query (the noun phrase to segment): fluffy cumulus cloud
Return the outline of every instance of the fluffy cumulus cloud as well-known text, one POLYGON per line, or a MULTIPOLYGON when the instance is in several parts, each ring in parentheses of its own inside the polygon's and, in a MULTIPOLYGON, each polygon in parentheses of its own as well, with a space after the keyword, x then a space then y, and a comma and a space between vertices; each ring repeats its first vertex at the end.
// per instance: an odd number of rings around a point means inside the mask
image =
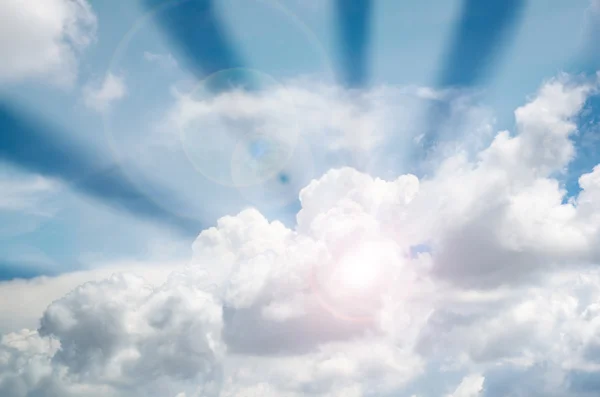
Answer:
POLYGON ((158 286, 164 283, 170 273, 184 266, 179 261, 135 262, 130 261, 105 263, 96 263, 88 261, 90 269, 67 273, 52 277, 40 277, 29 280, 23 279, 0 282, 0 301, 10 303, 5 305, 0 305, 0 335, 25 328, 34 329, 39 325, 39 321, 49 303, 59 299, 78 286, 86 282, 99 281, 109 278, 113 274, 126 273, 143 274, 146 281, 149 285, 158 286))
POLYGON ((3 55, 3 60, 0 66, 0 82, 13 82, 28 79, 41 79, 61 85, 69 85, 76 79, 79 52, 95 39, 96 18, 87 0, 36 0, 32 1, 6 0, 0 3, 0 51, 3 55))
MULTIPOLYGON (((577 153, 571 138, 578 133, 575 120, 590 97, 597 94, 598 80, 577 81, 563 74, 545 83, 531 100, 515 111, 515 131, 498 131, 481 150, 470 144, 458 144, 438 162, 435 171, 423 177, 407 174, 385 180, 348 167, 329 170, 300 190, 301 207, 292 228, 250 209, 220 219, 214 227, 202 231, 194 242, 192 260, 186 268, 172 274, 161 284, 128 273, 84 284, 51 303, 42 315, 37 329, 5 334, 0 344, 0 396, 212 396, 235 397, 268 396, 368 397, 373 396, 466 397, 537 396, 593 396, 600 388, 600 289, 600 166, 581 173, 579 194, 568 197, 561 181, 565 170, 577 153)), ((228 93, 209 104, 186 99, 179 108, 182 124, 214 113, 220 101, 239 101, 234 112, 260 111, 240 93, 228 93)), ((378 129, 377 109, 365 110, 365 121, 338 128, 352 134, 352 128, 378 129)), ((285 113, 274 113, 263 131, 276 131, 285 113)), ((338 123, 345 119, 347 101, 332 109, 338 123)), ((377 145, 377 135, 359 146, 377 145)), ((340 137, 339 143, 355 143, 340 137)))

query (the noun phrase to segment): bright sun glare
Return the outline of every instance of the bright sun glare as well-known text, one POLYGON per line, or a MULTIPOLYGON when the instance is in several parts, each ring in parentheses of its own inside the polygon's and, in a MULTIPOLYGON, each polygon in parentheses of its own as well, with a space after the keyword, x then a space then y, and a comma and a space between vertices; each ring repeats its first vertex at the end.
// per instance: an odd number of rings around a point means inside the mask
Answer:
POLYGON ((363 244, 357 249, 349 252, 341 258, 337 272, 338 279, 343 287, 358 290, 363 290, 371 287, 376 283, 381 271, 380 254, 374 244, 363 244))

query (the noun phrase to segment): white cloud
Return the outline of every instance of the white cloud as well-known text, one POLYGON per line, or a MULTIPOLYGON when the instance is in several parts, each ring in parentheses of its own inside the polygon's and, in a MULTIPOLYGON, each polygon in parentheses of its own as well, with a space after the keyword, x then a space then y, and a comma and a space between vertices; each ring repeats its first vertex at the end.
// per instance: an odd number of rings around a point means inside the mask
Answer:
POLYGON ((36 174, 32 174, 5 164, 0 164, 0 209, 0 236, 2 237, 29 232, 36 229, 40 223, 52 217, 59 208, 56 197, 61 188, 60 184, 56 181, 36 174))
POLYGON ((166 69, 173 68, 177 68, 178 64, 174 57, 170 53, 166 54, 162 54, 154 53, 148 51, 144 51, 144 59, 150 62, 158 64, 161 67, 166 69))
POLYGON ((0 199, 0 211, 36 212, 40 211, 44 213, 41 208, 42 201, 57 190, 59 186, 58 182, 38 175, 33 175, 17 171, 7 167, 0 167, 0 189, 3 193, 0 199))
POLYGON ((61 85, 71 85, 76 78, 79 52, 95 39, 96 18, 87 0, 35 0, 29 1, 5 0, 0 3, 0 52, 3 56, 3 60, 0 64, 0 81, 10 82, 28 79, 43 79, 61 85))
POLYGON ((446 397, 479 397, 482 391, 485 379, 482 375, 469 375, 463 379, 455 391, 446 397))
POLYGON ((34 329, 38 327, 40 319, 49 303, 62 297, 81 284, 92 281, 99 281, 108 278, 112 275, 125 272, 143 274, 145 279, 150 285, 157 286, 161 285, 173 271, 182 268, 182 264, 164 262, 156 263, 127 261, 116 263, 98 263, 91 269, 68 273, 57 276, 47 277, 39 277, 28 280, 15 280, 0 282, 0 301, 7 303, 0 305, 0 333, 16 332, 24 328, 34 329))
POLYGON ((116 76, 111 73, 108 73, 101 84, 88 84, 83 90, 84 98, 84 102, 86 106, 99 112, 104 112, 110 109, 112 104, 125 96, 127 92, 125 83, 123 77, 116 76))
POLYGON ((178 387, 193 390, 219 376, 218 357, 220 348, 221 309, 194 279, 184 280, 175 275, 160 288, 152 288, 140 277, 123 275, 112 277, 104 282, 83 284, 68 295, 49 306, 41 320, 40 334, 50 336, 60 341, 60 347, 54 356, 54 361, 58 366, 63 367, 80 382, 103 383, 125 385, 145 394, 170 395, 184 390, 173 390, 172 382, 178 383, 178 387))
MULTIPOLYGON (((415 145, 413 138, 418 135, 421 111, 430 99, 427 93, 417 87, 378 87, 368 92, 349 92, 337 87, 306 79, 277 82, 257 72, 245 70, 217 73, 205 81, 174 90, 174 105, 165 107, 165 113, 149 115, 143 110, 134 118, 140 122, 139 128, 113 126, 118 137, 120 150, 135 173, 175 191, 191 205, 193 214, 208 217, 216 213, 229 213, 249 204, 256 206, 266 217, 278 216, 297 202, 299 190, 331 168, 344 164, 386 178, 392 178, 413 163, 415 145), (233 82, 257 84, 258 90, 226 90, 221 96, 213 93, 233 82), (235 192, 224 200, 223 191, 235 192)), ((487 109, 473 105, 474 96, 470 95, 451 103, 449 120, 444 125, 443 135, 447 137, 467 137, 460 140, 460 146, 473 151, 492 137, 492 121, 487 109), (468 128, 457 128, 462 120, 467 120, 468 128)))
MULTIPOLYGON (((376 168, 373 156, 393 144, 396 150, 394 161, 402 163, 413 145, 412 139, 416 134, 415 127, 419 110, 428 98, 417 88, 381 87, 367 92, 348 92, 340 88, 308 80, 296 80, 279 83, 250 71, 241 71, 242 76, 217 75, 199 85, 190 93, 174 92, 176 100, 162 124, 161 133, 155 140, 158 144, 182 146, 196 169, 210 179, 227 185, 246 186, 264 182, 286 166, 296 151, 302 152, 301 157, 306 174, 314 170, 316 176, 327 170, 322 164, 349 162, 363 169, 376 168), (234 84, 238 82, 258 85, 257 91, 231 90, 215 95, 211 91, 215 86, 218 93, 222 84, 234 84), (262 156, 253 155, 253 151, 262 151, 262 156)), ((470 111, 478 110, 471 106, 470 111)))
MULTIPOLYGON (((191 265, 157 285, 134 275, 121 275, 83 285, 55 301, 43 312, 39 330, 5 335, 0 350, 0 394, 52 396, 264 396, 361 397, 379 395, 417 395, 421 397, 588 396, 600 391, 589 379, 600 376, 600 269, 591 264, 600 264, 600 166, 580 177, 581 193, 568 201, 557 178, 576 154, 570 138, 576 131, 575 119, 588 97, 598 90, 598 81, 577 82, 564 75, 546 82, 533 99, 515 111, 516 132, 498 132, 486 148, 473 153, 473 146, 459 143, 430 176, 402 175, 387 181, 350 168, 330 170, 300 191, 301 206, 294 229, 267 219, 255 208, 221 218, 216 226, 202 231, 194 243, 191 265), (425 252, 412 254, 413 247, 427 245, 425 252)), ((274 108, 280 97, 251 101, 239 92, 209 101, 180 102, 179 116, 208 117, 216 111, 231 112, 239 119, 274 108), (238 105, 233 111, 219 100, 238 105)), ((348 102, 329 99, 323 101, 349 115, 348 102)), ((267 128, 278 126, 279 113, 267 128)))

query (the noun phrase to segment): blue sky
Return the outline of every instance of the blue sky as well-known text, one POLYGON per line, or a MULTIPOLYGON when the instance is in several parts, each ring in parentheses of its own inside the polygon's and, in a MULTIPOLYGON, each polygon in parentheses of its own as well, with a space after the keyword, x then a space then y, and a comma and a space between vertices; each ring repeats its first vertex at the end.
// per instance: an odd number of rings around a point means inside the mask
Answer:
MULTIPOLYGON (((39 118, 39 123, 54 127, 58 137, 78 142, 72 149, 98 159, 77 178, 93 180, 112 167, 117 167, 118 176, 140 185, 137 189, 154 189, 153 181, 144 181, 138 164, 129 167, 131 141, 144 139, 140 130, 151 128, 161 110, 174 101, 169 89, 176 83, 193 84, 194 70, 186 59, 140 2, 91 1, 98 22, 95 39, 80 55, 78 76, 73 86, 66 88, 24 79, 5 84, 2 90, 2 102, 26 112, 26 118, 39 118), (84 106, 82 91, 87 84, 99 84, 108 72, 127 79, 127 94, 107 113, 102 114, 84 106), (174 62, 152 62, 144 57, 145 52, 169 58, 174 62)), ((1 277, 5 279, 21 274, 25 276, 66 271, 81 266, 89 256, 103 262, 122 257, 144 257, 151 254, 145 241, 190 242, 190 234, 184 235, 133 211, 120 209, 88 196, 67 184, 49 195, 54 204, 54 214, 37 219, 38 225, 23 233, 16 231, 2 239, 1 277)), ((324 81, 344 80, 344 62, 354 64, 349 58, 358 54, 345 55, 333 3, 289 0, 280 2, 251 2, 229 1, 218 2, 218 15, 235 59, 228 60, 267 74, 278 82, 298 76, 309 76, 324 81)), ((507 30, 490 50, 494 55, 473 83, 482 93, 478 101, 494 110, 498 129, 513 127, 512 111, 545 80, 562 71, 584 72, 590 66, 582 64, 582 51, 587 51, 586 11, 590 5, 587 0, 561 1, 532 1, 523 2, 507 30)), ((452 44, 460 17, 461 1, 380 1, 370 6, 370 18, 362 37, 363 71, 354 72, 356 83, 370 86, 393 85, 435 86, 444 83, 440 78, 451 60, 452 44)), ((179 182, 166 187, 164 192, 147 192, 156 203, 135 204, 136 209, 148 205, 150 212, 175 211, 173 217, 192 218, 200 227, 213 225, 218 216, 236 212, 250 203, 236 191, 207 181, 182 163, 164 171, 156 170, 157 188, 164 179, 179 182), (181 184, 195 185, 183 193, 176 190, 181 184)), ((261 209, 271 218, 281 218, 287 223, 294 222, 283 209, 265 205, 261 209)), ((472 36, 485 35, 485 29, 493 29, 494 15, 487 15, 491 19, 474 26, 483 32, 469 31, 472 36)), ((3 223, 15 226, 23 222, 17 213, 3 213, 3 223)), ((3 163, 3 170, 17 178, 28 173, 9 163, 3 163)), ((578 167, 591 168, 594 150, 586 147, 592 158, 578 163, 578 167)), ((451 66, 468 70, 474 62, 462 56, 461 64, 451 66)), ((353 24, 361 24, 350 15, 347 30, 355 31, 353 24)), ((206 58, 218 58, 219 54, 208 48, 206 58)), ((66 152, 64 161, 83 154, 66 152)), ((28 145, 47 145, 32 140, 28 145)), ((473 46, 486 46, 474 40, 473 46)))

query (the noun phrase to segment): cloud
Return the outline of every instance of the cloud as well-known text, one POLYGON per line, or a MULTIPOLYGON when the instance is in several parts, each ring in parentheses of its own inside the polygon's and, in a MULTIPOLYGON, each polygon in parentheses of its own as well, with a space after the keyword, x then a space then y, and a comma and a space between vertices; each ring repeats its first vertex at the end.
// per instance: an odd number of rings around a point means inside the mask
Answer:
POLYGON ((84 87, 83 92, 85 105, 89 108, 101 112, 107 111, 113 103, 123 98, 127 92, 125 83, 123 77, 116 76, 109 72, 102 83, 98 85, 91 84, 84 87))
MULTIPOLYGON (((563 74, 544 83, 535 96, 515 111, 515 132, 500 131, 480 150, 462 141, 448 147, 433 173, 422 177, 406 174, 385 180, 349 167, 332 169, 307 184, 299 194, 300 205, 294 228, 268 219, 254 208, 221 218, 214 227, 202 231, 193 244, 193 256, 188 266, 171 274, 166 281, 149 283, 137 275, 121 274, 84 284, 54 300, 41 316, 39 328, 5 335, 0 346, 0 394, 12 396, 220 396, 353 397, 397 395, 472 397, 521 396, 585 396, 599 392, 593 377, 600 376, 600 275, 598 242, 600 235, 600 166, 580 176, 581 193, 568 199, 559 178, 577 153, 570 138, 577 133, 576 118, 590 96, 597 94, 598 80, 580 81, 563 74)), ((243 93, 229 92, 211 102, 188 101, 183 108, 191 120, 218 110, 241 117, 261 110, 264 103, 247 101, 243 93), (219 100, 240 105, 231 110, 219 100)))
POLYGON ((9 82, 16 82, 28 79, 42 79, 60 85, 71 85, 77 77, 78 56, 81 50, 95 40, 96 18, 89 3, 85 0, 38 0, 27 2, 16 0, 6 0, 0 6, 0 50, 4 59, 0 67, 0 81, 9 82))
POLYGON ((460 153, 445 160, 436 176, 422 184, 423 207, 411 214, 428 213, 432 215, 426 223, 424 218, 414 220, 415 227, 430 222, 432 228, 425 232, 438 251, 435 262, 438 274, 459 283, 476 287, 486 284, 500 285, 557 265, 589 262, 598 259, 593 248, 597 233, 597 224, 585 215, 589 210, 589 202, 595 194, 595 187, 585 184, 586 180, 593 179, 598 169, 581 177, 584 190, 577 199, 563 204, 565 192, 556 178, 576 154, 570 138, 576 131, 575 117, 581 109, 587 97, 597 89, 596 83, 577 85, 569 84, 563 76, 544 85, 535 99, 515 111, 518 134, 511 136, 508 130, 498 133, 488 148, 480 152, 473 162, 460 153), (440 209, 427 212, 426 207, 440 209))
MULTIPOLYGON (((174 91, 175 103, 168 111, 158 131, 153 137, 153 150, 182 148, 195 170, 211 180, 224 185, 240 187, 263 185, 281 172, 291 177, 294 195, 313 178, 320 176, 333 164, 351 164, 358 169, 376 172, 394 170, 408 165, 418 132, 416 116, 424 102, 431 100, 432 92, 418 87, 379 87, 369 91, 351 91, 306 79, 277 82, 266 76, 250 71, 243 70, 215 75, 189 91, 174 91), (301 169, 294 169, 295 159, 302 163, 301 169), (253 88, 241 89, 245 85, 253 88)), ((468 99, 462 97, 452 105, 453 115, 460 113, 487 124, 484 110, 476 106, 467 106, 468 99)), ((456 116, 448 121, 448 126, 456 126, 456 116)))
POLYGON ((178 269, 183 268, 183 263, 160 262, 156 263, 147 261, 143 262, 127 261, 104 263, 106 262, 97 263, 90 260, 88 264, 95 263, 93 268, 50 277, 44 276, 26 280, 20 279, 0 282, 0 298, 5 304, 0 305, 0 333, 8 333, 18 331, 24 328, 35 329, 39 326, 39 321, 49 303, 59 299, 78 286, 87 282, 104 280, 114 274, 125 273, 143 274, 147 283, 154 286, 159 286, 167 279, 169 274, 178 269))
MULTIPOLYGON (((418 87, 377 87, 370 91, 349 91, 307 78, 277 81, 262 73, 244 69, 220 73, 200 82, 190 83, 173 90, 173 99, 150 119, 141 111, 136 118, 137 129, 113 119, 113 126, 118 142, 116 146, 128 160, 127 167, 141 180, 155 181, 166 188, 177 192, 179 198, 189 203, 190 209, 184 209, 153 195, 164 205, 181 215, 193 214, 212 224, 220 216, 237 212, 252 204, 267 217, 277 217, 287 224, 291 224, 298 207, 298 192, 313 179, 321 176, 331 167, 347 165, 380 177, 391 178, 414 165, 415 153, 419 148, 416 138, 420 132, 418 120, 423 104, 428 101, 447 101, 449 96, 418 87)), ((475 103, 472 95, 453 95, 451 116, 446 126, 448 139, 460 137, 460 146, 474 151, 492 138, 493 122, 489 110, 475 103)))
POLYGON ((191 390, 210 382, 218 370, 216 358, 220 346, 218 337, 221 325, 221 309, 194 279, 184 280, 170 280, 164 286, 155 289, 147 285, 144 279, 133 276, 121 275, 96 283, 84 284, 48 308, 41 320, 40 334, 52 336, 60 341, 60 347, 52 359, 60 366, 64 366, 77 380, 84 381, 115 383, 141 391, 145 389, 159 396, 162 388, 166 394, 172 394, 169 382, 177 380, 181 383, 189 382, 191 390))
POLYGON ((0 190, 4 193, 0 199, 0 211, 39 212, 44 213, 40 208, 43 200, 59 189, 59 184, 53 180, 37 175, 28 174, 15 170, 11 167, 0 167, 0 190))
POLYGON ((171 53, 166 54, 162 54, 154 53, 148 51, 144 51, 144 59, 150 62, 158 64, 161 67, 166 69, 175 68, 179 65, 171 53))
POLYGON ((0 237, 12 236, 36 230, 40 223, 50 218, 55 214, 59 207, 56 201, 56 195, 61 189, 60 183, 52 179, 38 175, 28 173, 5 164, 0 164, 0 190, 3 194, 0 198, 0 237), (13 221, 18 218, 18 222, 13 221))
POLYGON ((469 375, 463 379, 454 392, 446 397, 475 397, 480 396, 483 390, 483 386, 485 379, 482 375, 469 375))

